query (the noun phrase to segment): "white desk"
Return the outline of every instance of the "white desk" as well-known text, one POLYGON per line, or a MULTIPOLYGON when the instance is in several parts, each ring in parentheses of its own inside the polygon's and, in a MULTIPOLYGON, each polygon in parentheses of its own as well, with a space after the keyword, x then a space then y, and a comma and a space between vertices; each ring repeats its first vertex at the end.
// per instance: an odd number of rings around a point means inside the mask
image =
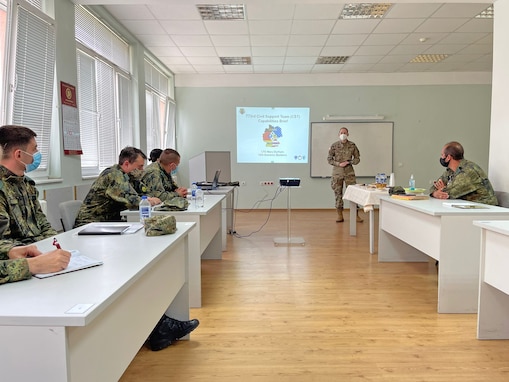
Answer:
POLYGON ((380 211, 378 261, 383 262, 426 262, 430 260, 427 256, 439 261, 438 276, 438 313, 476 313, 478 306, 480 229, 472 224, 474 220, 509 220, 509 209, 493 206, 483 205, 487 209, 461 209, 443 206, 444 201, 433 198, 426 200, 398 200, 387 197, 380 197, 380 211))
POLYGON ((355 185, 348 185, 342 199, 350 201, 350 236, 356 236, 356 223, 357 205, 363 206, 365 212, 369 212, 369 235, 370 253, 374 254, 374 222, 375 218, 374 213, 374 206, 379 204, 380 197, 389 195, 387 190, 381 190, 367 186, 355 185))
POLYGON ((231 186, 221 186, 214 190, 204 190, 204 195, 225 195, 225 199, 222 200, 222 204, 223 234, 223 251, 226 251, 226 233, 233 234, 234 232, 234 199, 235 187, 231 186))
MULTIPOLYGON (((1 285, 0 290, 0 357, 2 364, 2 380, 9 381, 17 380, 62 382, 67 381, 117 381, 141 347, 163 313, 180 320, 189 320, 188 275, 188 233, 193 223, 179 223, 176 234, 156 237, 145 237, 143 230, 131 235, 79 236, 75 233, 83 227, 60 234, 56 236, 64 249, 79 249, 82 254, 104 261, 104 265, 43 279, 34 279, 1 285), (94 304, 82 313, 65 313, 80 304, 94 304)), ((51 238, 36 243, 40 250, 47 251, 54 249, 51 238)))
POLYGON ((478 320, 477 339, 509 339, 509 279, 507 275, 509 267, 509 221, 478 221, 473 224, 481 228, 481 248, 480 271, 478 320))
MULTIPOLYGON (((190 306, 194 308, 198 308, 202 306, 201 289, 201 259, 222 259, 222 252, 223 244, 222 240, 226 240, 225 229, 223 225, 222 202, 226 195, 204 195, 204 207, 197 209, 192 201, 186 211, 153 211, 153 215, 163 214, 170 214, 175 216, 177 222, 195 222, 195 227, 189 234, 189 288, 190 306)), ((126 217, 128 221, 139 221, 139 214, 138 210, 126 210, 121 212, 121 215, 126 217)))

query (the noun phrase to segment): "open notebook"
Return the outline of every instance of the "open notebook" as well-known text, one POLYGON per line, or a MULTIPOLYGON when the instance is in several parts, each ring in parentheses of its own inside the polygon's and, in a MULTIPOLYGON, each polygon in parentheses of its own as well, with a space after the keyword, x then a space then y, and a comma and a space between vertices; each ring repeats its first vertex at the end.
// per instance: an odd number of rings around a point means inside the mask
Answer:
POLYGON ((93 259, 82 254, 77 250, 71 250, 71 258, 69 264, 67 268, 61 271, 52 273, 42 274, 34 274, 35 277, 40 278, 46 278, 75 271, 101 265, 104 263, 99 260, 93 259))

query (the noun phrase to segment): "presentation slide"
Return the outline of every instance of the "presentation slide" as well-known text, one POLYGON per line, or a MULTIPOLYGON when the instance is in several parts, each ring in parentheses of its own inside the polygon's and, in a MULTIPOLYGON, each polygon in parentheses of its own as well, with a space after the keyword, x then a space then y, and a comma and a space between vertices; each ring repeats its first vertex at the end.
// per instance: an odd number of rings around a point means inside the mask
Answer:
POLYGON ((236 107, 237 133, 237 163, 308 163, 309 129, 309 108, 241 107, 236 107))

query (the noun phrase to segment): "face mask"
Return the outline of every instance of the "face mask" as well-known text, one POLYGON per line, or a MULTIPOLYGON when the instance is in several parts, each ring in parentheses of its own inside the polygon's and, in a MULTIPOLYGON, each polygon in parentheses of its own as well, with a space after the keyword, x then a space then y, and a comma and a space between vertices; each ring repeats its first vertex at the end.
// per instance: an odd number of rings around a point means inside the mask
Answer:
POLYGON ((445 158, 440 157, 440 164, 444 167, 448 167, 449 162, 446 161, 445 158))
POLYGON ((136 180, 140 180, 143 174, 143 171, 138 169, 133 169, 129 174, 129 176, 136 180))
POLYGON ((28 164, 27 164, 23 162, 21 163, 25 164, 25 172, 30 172, 36 170, 39 166, 41 162, 42 158, 42 154, 38 151, 36 153, 32 154, 26 153, 28 152, 22 151, 26 154, 32 156, 33 159, 32 163, 28 164))
POLYGON ((346 141, 347 139, 347 135, 345 134, 340 134, 339 138, 340 138, 341 141, 346 141))

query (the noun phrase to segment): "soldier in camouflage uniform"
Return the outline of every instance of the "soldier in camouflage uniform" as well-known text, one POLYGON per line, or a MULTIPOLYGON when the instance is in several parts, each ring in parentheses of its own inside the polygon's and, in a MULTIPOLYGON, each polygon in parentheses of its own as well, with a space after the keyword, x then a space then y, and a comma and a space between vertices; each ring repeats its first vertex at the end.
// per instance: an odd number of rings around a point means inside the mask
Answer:
POLYGON ((71 256, 70 252, 60 249, 56 249, 47 253, 43 254, 39 251, 35 245, 19 246, 11 248, 8 253, 0 253, 0 285, 5 283, 25 280, 31 278, 32 274, 43 273, 51 273, 61 271, 67 267, 71 256))
POLYGON ((485 172, 476 164, 468 160, 464 159, 464 150, 461 144, 457 142, 449 142, 443 148, 441 153, 440 162, 447 169, 430 189, 430 196, 441 199, 463 199, 469 201, 493 205, 497 205, 498 203, 494 190, 485 172))
POLYGON ((181 197, 186 198, 187 194, 187 189, 179 186, 175 183, 170 173, 177 168, 180 162, 180 155, 176 150, 170 149, 165 149, 160 156, 158 161, 147 167, 142 178, 142 182, 147 188, 150 194, 162 200, 162 201, 169 200, 175 197, 181 197))
MULTIPOLYGON (((121 152, 119 156, 119 164, 109 167, 102 172, 92 185, 78 213, 74 226, 78 227, 91 222, 120 221, 120 211, 127 209, 137 209, 140 202, 141 198, 138 192, 143 193, 144 187, 142 183, 136 183, 141 177, 142 172, 146 158, 146 155, 139 149, 132 147, 126 147, 121 152)), ((160 199, 155 197, 148 197, 150 204, 153 205, 161 203, 160 199)))
POLYGON ((159 159, 163 151, 162 149, 157 148, 152 150, 151 151, 149 155, 149 161, 152 162, 147 168, 151 166, 156 162, 158 162, 159 159))
MULTIPOLYGON (((105 221, 120 221, 120 212, 126 208, 133 209, 138 208, 141 198, 132 183, 134 182, 140 191, 144 191, 145 187, 141 180, 141 176, 146 159, 146 155, 139 149, 132 147, 125 147, 119 155, 119 163, 104 170, 92 185, 79 211, 75 224, 75 228, 90 222, 105 221)), ((147 341, 150 348, 155 351, 163 349, 193 331, 199 324, 199 320, 178 321, 163 314, 147 341)), ((148 197, 149 202, 153 205, 161 203, 160 198, 148 197)))
MULTIPOLYGON (((329 150, 328 158, 327 159, 329 164, 333 166, 331 184, 331 186, 335 194, 335 208, 336 206, 338 216, 335 222, 343 222, 343 183, 347 185, 357 184, 353 165, 357 165, 360 161, 360 154, 356 144, 348 140, 349 133, 347 127, 342 127, 339 132, 340 140, 332 144, 329 150)), ((364 221, 359 215, 357 209, 357 221, 360 222, 364 221)))
POLYGON ((32 273, 52 272, 64 269, 67 265, 71 254, 64 250, 50 252, 51 256, 42 256, 35 246, 23 246, 57 234, 48 221, 41 209, 38 199, 38 191, 35 186, 35 182, 24 174, 27 172, 36 169, 40 159, 40 154, 37 150, 36 135, 31 129, 21 126, 8 125, 0 127, 0 146, 2 150, 0 164, 0 283, 22 280, 30 277, 32 273), (27 255, 34 259, 26 259, 27 255))

